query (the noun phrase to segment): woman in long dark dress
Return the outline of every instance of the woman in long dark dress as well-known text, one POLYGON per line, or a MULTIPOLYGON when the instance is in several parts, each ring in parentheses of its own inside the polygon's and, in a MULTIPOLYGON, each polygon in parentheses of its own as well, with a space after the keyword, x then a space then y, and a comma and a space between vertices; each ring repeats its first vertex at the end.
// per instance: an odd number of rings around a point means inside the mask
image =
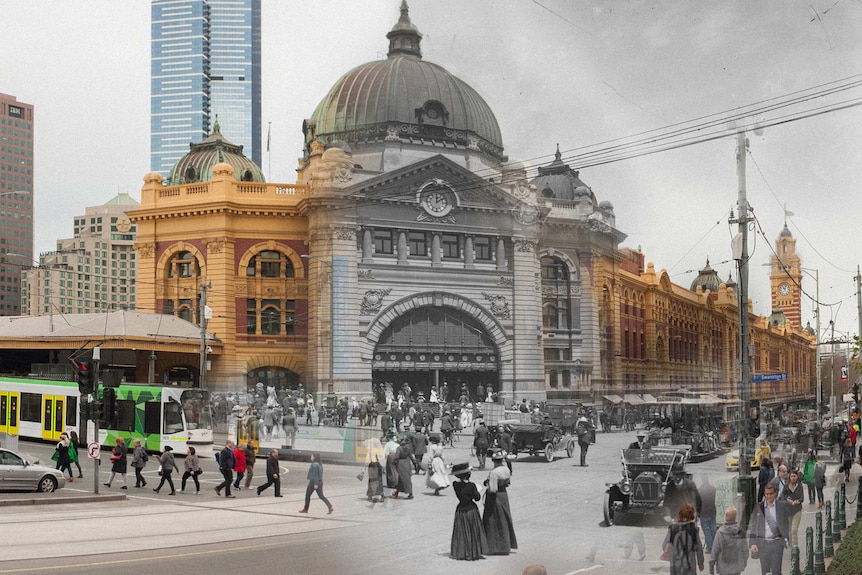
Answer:
POLYGON ((396 466, 398 477, 397 484, 392 494, 392 498, 398 498, 399 493, 407 493, 406 499, 413 499, 412 474, 413 476, 413 454, 410 439, 406 437, 401 440, 401 443, 396 452, 397 462, 396 466))
POLYGON ((468 463, 460 463, 453 466, 452 472, 458 480, 453 483, 454 490, 459 502, 456 510, 450 549, 450 556, 457 560, 475 560, 482 559, 487 547, 487 543, 478 508, 475 501, 479 501, 481 497, 476 485, 470 481, 470 469, 468 463))
POLYGON ((498 555, 508 555, 512 549, 517 549, 517 541, 514 529, 507 491, 512 475, 504 464, 504 455, 502 450, 495 450, 490 454, 495 466, 489 475, 487 482, 488 488, 486 492, 483 519, 483 525, 488 543, 487 554, 498 555))

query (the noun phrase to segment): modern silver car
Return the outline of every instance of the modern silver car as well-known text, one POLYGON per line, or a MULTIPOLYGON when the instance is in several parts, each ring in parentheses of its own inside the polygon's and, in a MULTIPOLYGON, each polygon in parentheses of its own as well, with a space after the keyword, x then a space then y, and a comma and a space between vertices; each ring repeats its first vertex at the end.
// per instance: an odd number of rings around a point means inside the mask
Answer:
POLYGON ((0 491, 27 491, 52 492, 65 486, 66 479, 63 473, 53 468, 33 464, 20 455, 12 451, 0 448, 0 491))

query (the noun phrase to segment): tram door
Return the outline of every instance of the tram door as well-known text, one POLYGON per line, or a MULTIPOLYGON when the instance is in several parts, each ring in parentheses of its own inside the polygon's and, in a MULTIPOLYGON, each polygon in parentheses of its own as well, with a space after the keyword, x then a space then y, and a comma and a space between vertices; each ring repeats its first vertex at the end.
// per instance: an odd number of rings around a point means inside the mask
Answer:
POLYGON ((20 394, 17 392, 2 392, 0 395, 0 433, 4 433, 10 435, 18 435, 18 408, 20 401, 20 394))
POLYGON ((42 438, 46 440, 59 440, 60 434, 64 432, 66 396, 57 396, 43 395, 42 406, 42 438))

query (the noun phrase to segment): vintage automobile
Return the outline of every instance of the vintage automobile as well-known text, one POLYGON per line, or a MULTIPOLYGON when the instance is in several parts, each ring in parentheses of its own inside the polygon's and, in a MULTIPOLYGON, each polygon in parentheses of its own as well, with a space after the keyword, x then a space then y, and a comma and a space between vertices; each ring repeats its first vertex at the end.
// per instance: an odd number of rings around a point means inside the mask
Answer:
POLYGON ((685 468, 690 452, 690 446, 675 445, 671 446, 654 447, 650 449, 623 449, 621 460, 623 468, 621 481, 614 483, 608 483, 604 504, 604 518, 607 526, 614 525, 620 512, 650 512, 656 509, 666 509, 675 518, 679 506, 684 502, 695 503, 696 489, 691 474, 686 472, 685 468))
POLYGON ((557 451, 565 450, 567 456, 572 457, 576 448, 576 441, 573 436, 563 431, 561 427, 556 425, 540 424, 507 423, 512 436, 513 450, 513 455, 517 456, 520 453, 528 453, 532 455, 544 455, 547 462, 552 462, 557 451))

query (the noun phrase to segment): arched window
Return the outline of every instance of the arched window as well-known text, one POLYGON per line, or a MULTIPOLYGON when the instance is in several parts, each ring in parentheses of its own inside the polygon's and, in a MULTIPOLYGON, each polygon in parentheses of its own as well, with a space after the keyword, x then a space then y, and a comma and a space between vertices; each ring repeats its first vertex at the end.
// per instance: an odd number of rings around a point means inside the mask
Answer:
POLYGON ((172 278, 176 277, 183 278, 190 278, 200 274, 200 268, 198 262, 192 253, 188 251, 179 251, 171 258, 167 272, 167 277, 172 278))
POLYGON ((272 250, 265 250, 250 259, 246 269, 246 277, 278 278, 282 277, 291 278, 295 277, 295 270, 291 261, 288 257, 280 252, 272 250))

